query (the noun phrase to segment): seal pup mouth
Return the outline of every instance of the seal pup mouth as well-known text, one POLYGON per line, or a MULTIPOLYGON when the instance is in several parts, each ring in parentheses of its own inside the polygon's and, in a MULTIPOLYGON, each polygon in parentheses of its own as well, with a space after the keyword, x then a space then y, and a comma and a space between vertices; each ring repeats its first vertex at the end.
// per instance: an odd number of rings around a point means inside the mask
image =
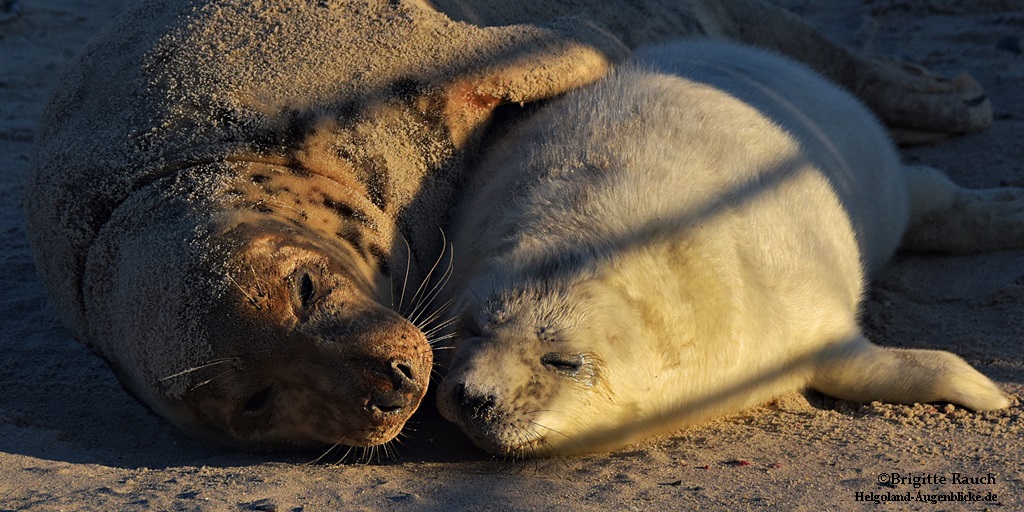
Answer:
POLYGON ((532 419, 532 411, 514 407, 509 410, 508 404, 502 402, 494 395, 467 389, 467 384, 461 383, 446 386, 438 393, 439 405, 443 417, 459 426, 463 432, 476 445, 487 452, 511 459, 529 458, 541 456, 548 452, 550 444, 544 435, 545 427, 532 419))

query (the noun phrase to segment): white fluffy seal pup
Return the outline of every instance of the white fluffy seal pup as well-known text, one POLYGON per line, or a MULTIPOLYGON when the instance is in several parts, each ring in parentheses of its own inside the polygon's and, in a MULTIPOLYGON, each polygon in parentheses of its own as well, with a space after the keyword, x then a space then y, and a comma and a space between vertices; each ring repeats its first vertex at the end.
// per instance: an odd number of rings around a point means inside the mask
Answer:
POLYGON ((906 248, 963 252, 1024 245, 1024 193, 1019 189, 968 190, 956 186, 936 169, 904 166, 880 125, 857 100, 809 70, 776 55, 727 43, 691 42, 645 49, 606 79, 550 103, 518 127, 482 161, 466 191, 455 224, 454 312, 462 321, 447 375, 437 392, 441 412, 486 451, 514 457, 564 454, 614 448, 643 435, 738 411, 807 386, 839 399, 906 403, 948 401, 976 410, 999 409, 1010 403, 1000 388, 957 356, 941 351, 882 348, 867 341, 856 322, 867 274, 886 262, 902 242, 906 248))

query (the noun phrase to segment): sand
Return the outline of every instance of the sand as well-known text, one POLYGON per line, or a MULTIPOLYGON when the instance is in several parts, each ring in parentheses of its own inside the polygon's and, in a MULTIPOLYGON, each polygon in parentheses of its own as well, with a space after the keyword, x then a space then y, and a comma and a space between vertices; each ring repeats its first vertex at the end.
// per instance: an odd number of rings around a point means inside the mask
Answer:
MULTIPOLYGON (((902 254, 874 281, 863 309, 868 336, 882 345, 937 348, 957 352, 1015 396, 1012 408, 980 415, 945 404, 911 406, 841 402, 813 393, 791 395, 755 410, 664 436, 616 453, 555 460, 499 461, 477 450, 434 413, 431 396, 394 448, 351 455, 340 464, 342 453, 330 453, 314 464, 320 453, 269 456, 224 452, 184 437, 124 391, 104 362, 78 343, 57 320, 34 270, 24 231, 21 197, 38 118, 61 68, 93 33, 131 2, 127 0, 0 0, 0 241, 0 381, 0 510, 245 510, 282 511, 406 509, 549 510, 768 508, 820 510, 876 507, 870 499, 909 498, 916 501, 888 504, 889 509, 948 510, 1018 509, 1024 507, 1024 404, 1024 250, 965 256, 902 254), (988 498, 992 501, 929 502, 934 497, 988 498)), ((1024 186, 1024 20, 1024 2, 1008 0, 779 0, 840 39, 869 50, 903 57, 949 76, 966 69, 986 86, 996 110, 995 126, 983 133, 905 150, 906 160, 943 167, 958 182, 971 187, 1024 186)))

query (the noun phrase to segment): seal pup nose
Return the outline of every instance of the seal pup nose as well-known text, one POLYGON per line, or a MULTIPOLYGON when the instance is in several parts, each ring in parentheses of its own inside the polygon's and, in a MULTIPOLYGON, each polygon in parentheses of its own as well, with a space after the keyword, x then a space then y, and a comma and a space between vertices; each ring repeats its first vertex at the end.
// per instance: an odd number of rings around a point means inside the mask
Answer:
POLYGON ((496 406, 496 397, 489 395, 475 395, 468 393, 464 384, 458 384, 454 390, 454 397, 461 414, 466 418, 473 420, 485 420, 491 416, 496 406))

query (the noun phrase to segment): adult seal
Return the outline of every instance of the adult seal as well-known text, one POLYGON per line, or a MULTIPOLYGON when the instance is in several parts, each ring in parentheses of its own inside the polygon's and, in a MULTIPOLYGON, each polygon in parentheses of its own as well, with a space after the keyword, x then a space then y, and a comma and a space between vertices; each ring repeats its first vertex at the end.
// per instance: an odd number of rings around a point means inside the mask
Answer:
POLYGON ((454 227, 456 265, 451 290, 460 325, 448 372, 437 393, 440 411, 483 449, 505 456, 557 455, 618 447, 643 435, 732 413, 807 386, 842 400, 908 402, 950 401, 978 411, 1008 407, 1009 399, 994 383, 951 352, 882 348, 866 340, 856 321, 867 274, 883 265, 903 240, 903 248, 963 252, 1024 246, 1024 189, 966 190, 955 185, 935 168, 903 166, 882 127, 857 100, 801 65, 767 52, 725 43, 692 42, 645 49, 607 78, 552 102, 507 135, 481 163, 467 188, 454 227))
POLYGON ((197 438, 246 449, 261 450, 318 445, 372 446, 392 440, 422 400, 431 372, 429 291, 419 287, 442 252, 441 231, 462 166, 462 151, 493 107, 503 101, 528 102, 593 80, 605 73, 609 56, 624 49, 583 22, 554 28, 531 26, 484 29, 456 22, 419 4, 390 2, 156 1, 140 3, 95 37, 64 74, 43 119, 26 194, 27 223, 39 270, 64 322, 111 365, 127 388, 155 411, 197 438), (572 31, 600 34, 609 47, 576 42, 572 31))
POLYGON ((197 437, 244 448, 261 449, 317 444, 376 445, 392 439, 422 399, 432 364, 428 336, 437 325, 431 290, 419 288, 444 248, 441 232, 468 159, 475 157, 493 109, 550 97, 597 79, 634 44, 666 37, 710 35, 774 47, 812 63, 871 99, 895 126, 964 131, 983 129, 991 119, 991 109, 977 84, 969 80, 945 81, 870 58, 832 42, 797 17, 760 1, 649 0, 614 9, 602 2, 434 2, 260 0, 146 0, 129 10, 89 42, 64 73, 42 120, 26 192, 27 228, 40 273, 63 321, 112 366, 128 389, 163 417, 197 437))

